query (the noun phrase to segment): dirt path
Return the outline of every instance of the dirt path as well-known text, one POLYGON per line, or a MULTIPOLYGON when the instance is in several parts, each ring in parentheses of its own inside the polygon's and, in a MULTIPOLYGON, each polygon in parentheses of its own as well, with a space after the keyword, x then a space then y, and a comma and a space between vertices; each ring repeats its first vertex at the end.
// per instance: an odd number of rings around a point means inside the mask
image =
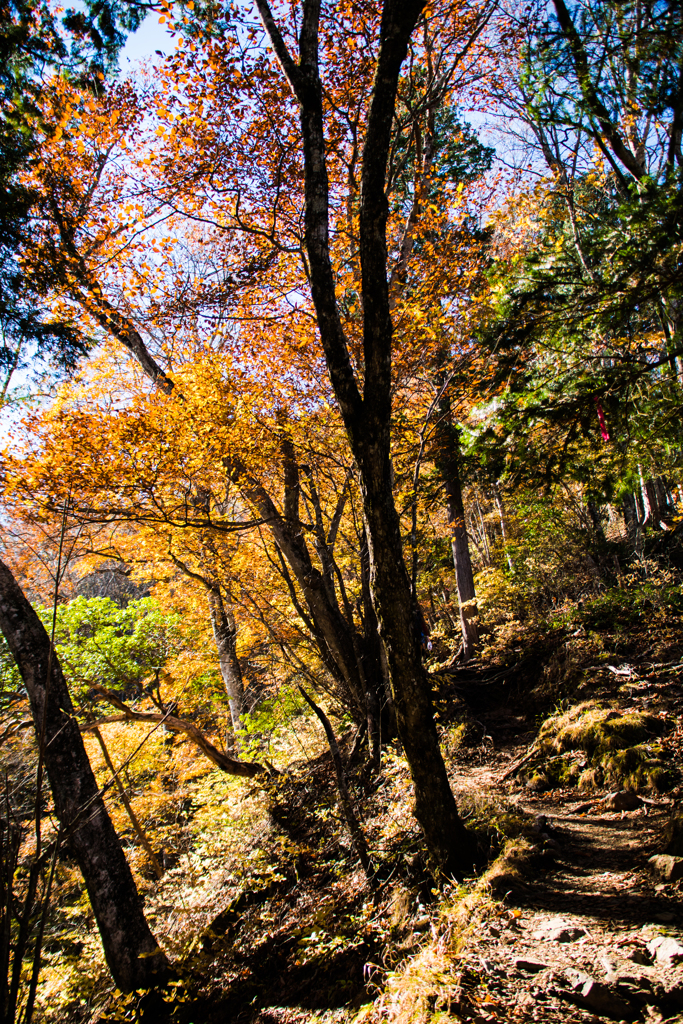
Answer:
POLYGON ((661 835, 670 812, 671 798, 649 802, 632 811, 607 812, 596 797, 593 807, 577 802, 575 790, 541 797, 509 790, 500 778, 519 751, 492 752, 486 764, 462 766, 454 783, 461 793, 477 789, 509 799, 536 819, 535 830, 550 856, 504 896, 503 908, 468 945, 465 956, 464 989, 469 978, 474 1020, 530 1020, 542 1022, 616 1020, 639 1020, 657 1024, 663 1021, 683 1022, 683 882, 664 884, 653 876, 647 858, 662 851, 661 835), (674 952, 673 957, 662 956, 662 950, 674 952))

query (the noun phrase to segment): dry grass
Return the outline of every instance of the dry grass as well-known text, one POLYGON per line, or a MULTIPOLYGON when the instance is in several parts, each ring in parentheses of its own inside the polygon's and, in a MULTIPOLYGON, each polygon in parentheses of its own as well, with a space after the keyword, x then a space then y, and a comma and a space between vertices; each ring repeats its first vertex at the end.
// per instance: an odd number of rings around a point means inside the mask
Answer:
POLYGON ((430 1024, 447 1020, 458 1020, 457 1011, 462 998, 461 977, 468 937, 476 932, 484 919, 498 911, 499 905, 492 898, 488 884, 483 879, 472 888, 458 889, 449 900, 442 905, 439 917, 432 923, 432 937, 422 949, 398 970, 388 975, 384 992, 373 1008, 366 1008, 364 1019, 360 1014, 355 1020, 386 1020, 396 1024, 430 1024))
POLYGON ((364 1007, 353 1019, 354 1024, 377 1024, 386 1020, 392 1024, 440 1024, 447 1021, 456 1022, 461 1020, 461 1010, 471 1017, 472 999, 479 999, 477 970, 468 961, 468 949, 471 938, 480 934, 484 921, 509 913, 496 896, 520 884, 531 869, 537 852, 526 838, 518 837, 507 841, 501 854, 478 881, 452 889, 446 897, 431 924, 431 935, 420 950, 396 970, 388 974, 382 994, 372 1005, 364 1007))

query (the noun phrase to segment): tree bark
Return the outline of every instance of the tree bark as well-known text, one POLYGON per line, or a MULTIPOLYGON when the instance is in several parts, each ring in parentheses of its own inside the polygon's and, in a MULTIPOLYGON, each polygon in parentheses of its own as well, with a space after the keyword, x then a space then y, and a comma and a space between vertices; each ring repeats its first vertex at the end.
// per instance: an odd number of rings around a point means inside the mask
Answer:
POLYGON ((231 610, 225 606, 219 587, 208 588, 208 595, 213 633, 219 657, 220 669, 229 703, 232 723, 233 733, 242 728, 242 717, 245 711, 243 678, 236 650, 236 625, 231 610))
POLYGON ((362 616, 364 628, 364 665, 368 691, 367 712, 367 720, 369 739, 370 761, 379 765, 381 756, 381 744, 395 737, 397 730, 395 713, 387 669, 386 657, 379 632, 377 617, 373 606, 370 582, 370 566, 367 533, 363 531, 361 546, 361 584, 362 590, 361 601, 363 612, 362 616))
POLYGON ((422 665, 422 652, 414 629, 415 611, 410 598, 410 583, 403 559, 400 525, 387 477, 382 487, 380 473, 367 473, 368 481, 364 504, 367 518, 374 602, 387 655, 398 731, 410 769, 414 788, 414 813, 424 832, 431 867, 435 874, 458 875, 472 867, 469 837, 459 817, 440 750, 429 689, 422 665))
POLYGON ((106 810, 87 756, 62 671, 42 623, 22 592, 9 569, 0 561, 0 625, 26 685, 37 735, 44 736, 44 760, 54 800, 56 814, 67 837, 66 841, 81 870, 100 933, 108 966, 118 987, 126 991, 163 984, 168 978, 169 964, 147 925, 139 895, 119 841, 106 810))
POLYGON ((451 531, 451 544, 456 577, 461 631, 463 639, 462 656, 463 662, 473 658, 479 638, 477 619, 478 613, 474 580, 467 533, 460 478, 460 449, 458 428, 453 425, 449 395, 444 390, 438 408, 439 418, 436 442, 437 446, 436 463, 444 484, 448 524, 451 531))
POLYGON ((472 867, 469 836, 460 819, 438 743, 429 687, 422 666, 421 648, 413 626, 416 614, 404 560, 400 522, 393 498, 390 454, 392 341, 393 333, 388 289, 386 228, 388 209, 385 181, 399 76, 411 36, 426 0, 385 0, 382 11, 378 56, 363 149, 359 229, 362 294, 364 379, 361 396, 338 309, 329 238, 329 182, 327 173, 322 88, 318 61, 320 0, 305 0, 299 40, 300 62, 294 63, 266 0, 255 0, 279 62, 300 105, 305 187, 305 241, 309 264, 312 299, 328 370, 359 472, 369 550, 372 597, 387 658, 399 734, 410 767, 415 793, 415 814, 423 830, 433 871, 458 874, 472 867))

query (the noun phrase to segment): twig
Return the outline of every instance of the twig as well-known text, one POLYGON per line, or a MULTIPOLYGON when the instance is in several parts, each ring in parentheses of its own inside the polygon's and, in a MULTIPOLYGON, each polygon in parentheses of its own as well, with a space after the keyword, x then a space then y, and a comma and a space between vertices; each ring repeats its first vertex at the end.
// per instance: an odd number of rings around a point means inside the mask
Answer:
POLYGON ((114 780, 129 818, 138 837, 149 858, 156 875, 159 880, 163 877, 163 869, 154 851, 144 830, 133 809, 123 784, 115 769, 103 737, 99 728, 95 726, 92 730, 100 747, 106 764, 114 780))
POLYGON ((305 700, 320 720, 326 734, 336 772, 337 782, 340 799, 353 842, 360 859, 364 871, 371 886, 375 886, 375 874, 370 859, 365 837, 357 817, 355 813, 344 775, 343 766, 338 744, 330 723, 322 709, 316 705, 300 685, 299 690, 305 700))
POLYGON ((500 782, 504 781, 516 772, 521 767, 525 764, 538 752, 537 743, 535 740, 526 754, 518 761, 513 764, 498 780, 500 782))

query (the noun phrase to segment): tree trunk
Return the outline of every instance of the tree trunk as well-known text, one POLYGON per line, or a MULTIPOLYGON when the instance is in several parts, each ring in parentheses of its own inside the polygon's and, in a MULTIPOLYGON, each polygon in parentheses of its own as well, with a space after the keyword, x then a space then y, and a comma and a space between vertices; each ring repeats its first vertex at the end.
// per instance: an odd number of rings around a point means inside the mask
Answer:
POLYGON ((361 603, 363 611, 362 617, 364 629, 363 644, 363 659, 367 689, 367 716, 370 756, 371 762, 379 764, 381 755, 381 744, 393 738, 397 732, 396 719, 386 662, 371 593, 370 580, 370 566, 367 536, 364 529, 361 545, 361 580, 362 592, 361 603))
POLYGON ((117 986, 125 991, 164 984, 168 976, 169 964, 150 930, 143 913, 142 904, 118 838, 106 810, 86 753, 62 671, 54 652, 50 655, 51 643, 42 623, 22 592, 9 569, 0 561, 0 625, 26 685, 37 735, 44 736, 44 761, 53 795, 56 813, 66 838, 66 843, 80 867, 101 936, 107 962, 117 986))
MULTIPOLYGON (((335 272, 330 254, 329 199, 322 84, 319 71, 320 0, 304 0, 298 37, 299 61, 293 59, 267 0, 255 0, 263 25, 300 107, 305 197, 305 243, 312 300, 329 375, 359 471, 369 545, 373 602, 385 648, 399 734, 408 760, 415 788, 415 813, 425 834, 431 866, 436 872, 461 873, 472 868, 470 837, 459 818, 438 743, 429 689, 423 672, 420 645, 413 627, 415 610, 403 557, 400 523, 392 496, 390 462, 393 331, 388 291, 386 227, 388 208, 385 184, 399 76, 411 36, 426 0, 384 0, 374 82, 363 143, 359 227, 362 290, 364 375, 361 394, 337 304, 335 272)), ((320 651, 324 661, 345 682, 360 708, 364 708, 364 695, 359 686, 356 651, 343 616, 325 597, 325 581, 301 540, 301 525, 278 513, 262 486, 238 471, 236 476, 243 493, 258 508, 294 572, 311 614, 304 613, 292 588, 292 601, 306 623, 312 621, 314 637, 325 637, 320 651)), ((104 326, 128 346, 152 380, 170 394, 174 385, 154 364, 137 334, 123 333, 108 317, 104 326)))
POLYGON ((399 734, 409 764, 415 792, 415 814, 425 834, 430 864, 435 873, 461 873, 472 866, 468 834, 459 817, 438 743, 429 688, 422 667, 421 647, 414 631, 415 608, 404 560, 400 522, 393 498, 391 474, 392 348, 393 331, 388 290, 386 229, 388 210, 385 182, 399 76, 411 36, 424 6, 424 0, 387 0, 383 3, 377 61, 363 144, 359 221, 359 248, 362 287, 364 375, 361 394, 337 304, 329 237, 329 197, 322 85, 319 70, 319 30, 321 7, 319 0, 306 0, 302 8, 298 63, 293 60, 267 0, 255 1, 279 62, 300 105, 305 191, 305 240, 316 319, 328 371, 359 472, 369 549, 372 597, 386 653, 399 734))
POLYGON ((648 493, 642 468, 640 464, 638 466, 641 499, 643 508, 643 516, 641 521, 641 525, 645 525, 649 520, 651 524, 651 515, 652 511, 650 503, 650 497, 648 493))
POLYGON ((492 488, 495 503, 498 511, 501 530, 501 534, 505 553, 509 569, 512 573, 514 567, 508 544, 508 538, 503 501, 497 481, 494 481, 492 488))
POLYGON ((437 454, 436 463, 444 483, 448 523, 451 531, 451 542, 458 595, 461 629, 463 640, 462 655, 463 661, 468 661, 474 654, 479 639, 477 619, 478 613, 473 573, 468 541, 460 478, 460 457, 459 434, 452 421, 450 400, 445 391, 439 404, 439 421, 437 437, 437 454))
POLYGON ((210 613, 214 637, 219 657, 220 669, 229 703, 233 730, 233 734, 243 727, 242 718, 245 711, 243 678, 236 651, 236 625, 231 611, 223 601, 220 589, 216 587, 208 590, 210 613))
POLYGON ((601 515, 600 510, 594 501, 590 499, 586 502, 586 506, 591 523, 595 540, 602 549, 607 542, 601 515))
POLYGON ((414 813, 425 835, 430 866, 436 875, 458 875, 472 868, 471 840, 459 816, 441 753, 433 715, 430 689, 423 669, 421 648, 414 627, 416 609, 411 599, 410 581, 403 560, 400 524, 391 493, 389 458, 379 459, 368 459, 363 469, 364 505, 367 520, 373 597, 388 661, 398 731, 410 769, 414 787, 414 813))

